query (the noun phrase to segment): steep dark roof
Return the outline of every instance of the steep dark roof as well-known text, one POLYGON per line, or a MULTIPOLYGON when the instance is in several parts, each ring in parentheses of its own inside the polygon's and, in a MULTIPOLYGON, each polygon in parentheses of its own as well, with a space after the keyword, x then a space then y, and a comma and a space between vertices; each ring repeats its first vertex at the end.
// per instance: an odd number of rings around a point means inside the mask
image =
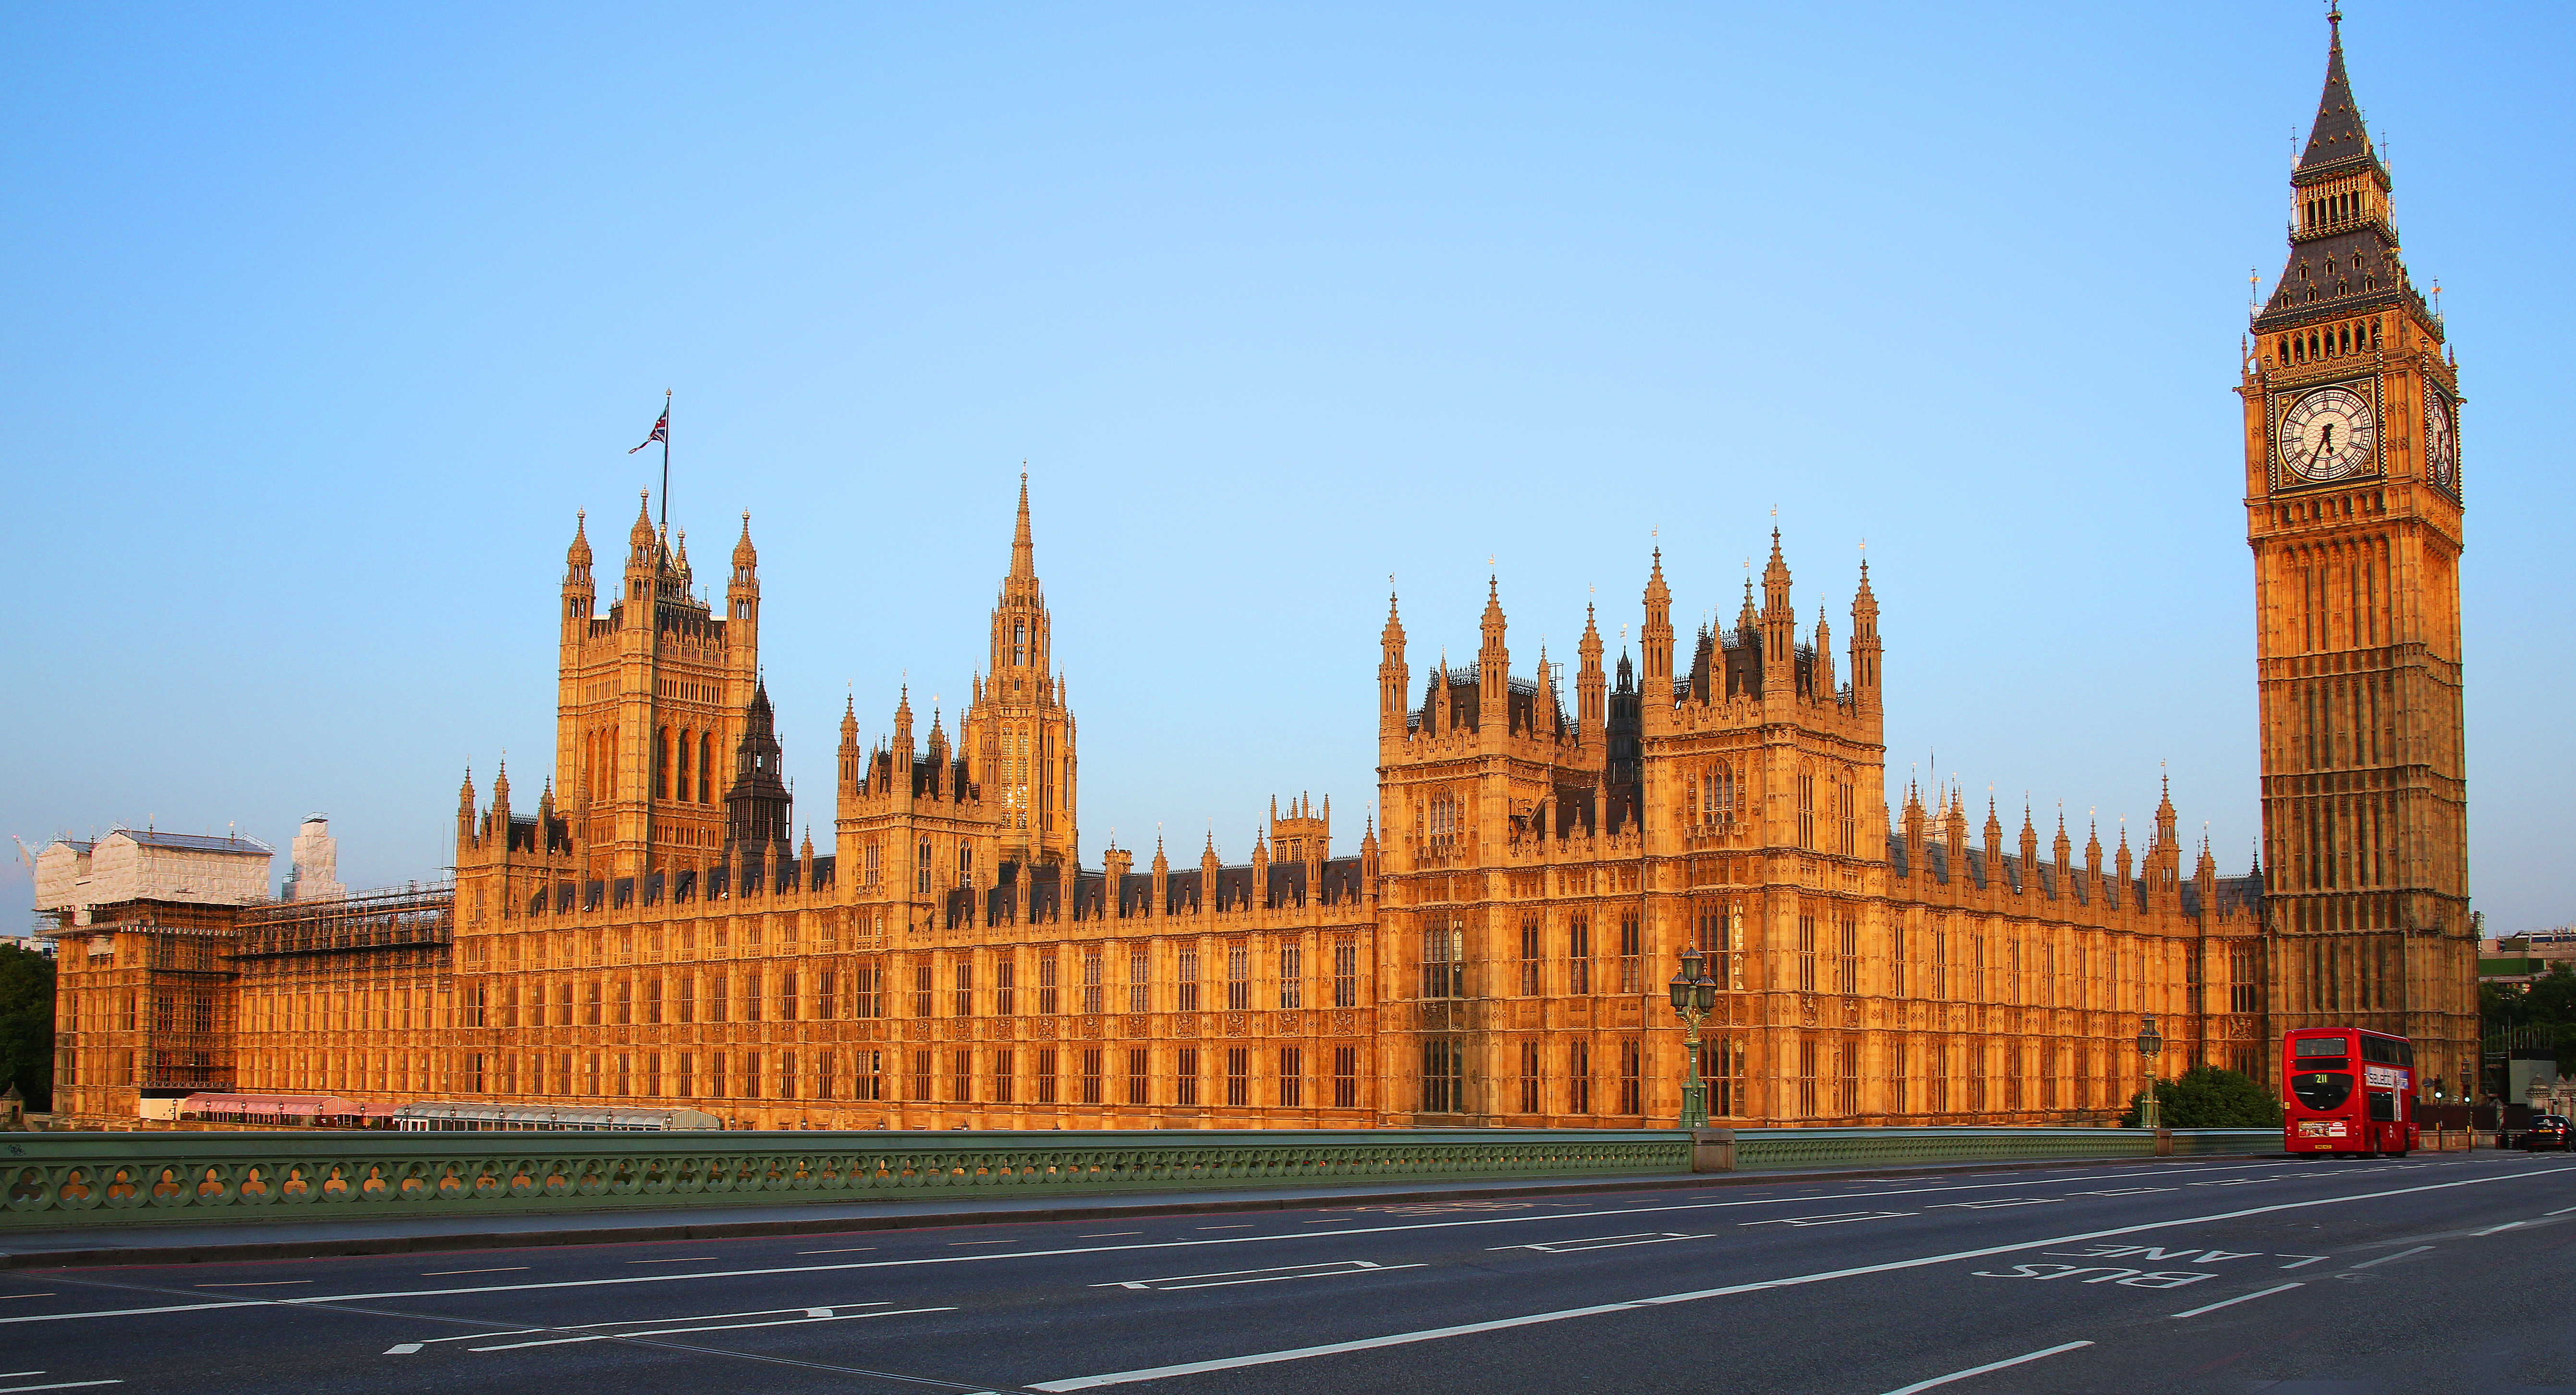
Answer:
POLYGON ((2327 73, 2311 135, 2298 166, 2299 175, 2306 176, 2322 172, 2342 173, 2345 167, 2364 162, 2379 164, 2351 91, 2340 41, 2339 18, 2333 18, 2327 73))
MULTIPOLYGON (((2387 303, 2405 304, 2430 319, 2400 257, 2395 228, 2377 216, 2330 222, 2295 222, 2285 267, 2255 326, 2258 333, 2282 329, 2321 316, 2340 316, 2387 303)), ((2388 172, 2371 145, 2346 73, 2338 22, 2330 46, 2326 78, 2309 142, 2291 181, 2301 189, 2365 171, 2383 191, 2390 183, 2388 172)))

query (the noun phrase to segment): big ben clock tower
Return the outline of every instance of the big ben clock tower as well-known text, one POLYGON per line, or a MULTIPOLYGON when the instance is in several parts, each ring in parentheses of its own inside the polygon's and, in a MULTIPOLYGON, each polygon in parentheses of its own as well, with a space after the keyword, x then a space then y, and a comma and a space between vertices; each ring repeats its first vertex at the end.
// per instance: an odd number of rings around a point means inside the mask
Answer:
POLYGON ((2475 944, 2468 911, 2458 567, 2463 521, 2457 366, 2447 351, 2441 321, 2408 278, 2391 209, 2389 172, 2372 146, 2348 83, 2338 18, 2334 15, 2324 90, 2309 140, 2293 174, 2294 212, 2287 262, 2273 295, 2255 320, 2243 379, 2248 537, 2255 559, 2271 1035, 2306 1026, 2358 1026, 2412 1037, 2422 1096, 2457 1098, 2476 1053, 2475 944))

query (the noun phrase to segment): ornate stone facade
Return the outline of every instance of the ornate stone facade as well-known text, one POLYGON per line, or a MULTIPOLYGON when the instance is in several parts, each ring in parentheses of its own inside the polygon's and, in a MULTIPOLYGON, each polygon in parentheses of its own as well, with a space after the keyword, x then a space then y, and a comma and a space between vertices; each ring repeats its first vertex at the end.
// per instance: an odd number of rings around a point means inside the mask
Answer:
MULTIPOLYGON (((1710 952, 1723 990, 1701 1057, 1712 1114, 1741 1123, 2104 1122, 2138 1086, 2135 1036, 2151 1013, 2169 1042, 2164 1071, 2207 1060, 2268 1078, 2282 1028, 2329 1020, 2405 1030, 2427 1044, 2428 1081, 2453 1079, 2473 1018, 2459 756, 2456 445, 2414 418, 2454 423, 2455 375, 2384 234, 2385 173, 2357 139, 2338 45, 2302 188, 2316 209, 2246 367, 2248 503, 2261 618, 2267 876, 2220 877, 2208 847, 2185 848, 2168 794, 2141 849, 1981 813, 1955 788, 1887 794, 1879 607, 1861 567, 1840 649, 1824 616, 1801 626, 1781 538, 1734 620, 1678 642, 1659 553, 1646 568, 1638 653, 1610 656, 1588 617, 1569 708, 1546 656, 1516 675, 1497 578, 1472 663, 1415 677, 1394 598, 1380 638, 1377 805, 1386 819, 1335 856, 1329 802, 1277 801, 1246 865, 1109 848, 1082 865, 1075 726, 1038 576, 1025 478, 984 672, 950 736, 937 710, 920 739, 908 690, 894 695, 891 739, 863 750, 854 704, 841 715, 830 846, 797 838, 775 715, 757 674, 758 564, 745 518, 721 612, 696 596, 686 554, 638 515, 614 602, 601 614, 581 527, 565 559, 557 764, 532 813, 519 813, 506 771, 459 792, 453 898, 232 911, 222 1049, 196 1075, 251 1090, 575 1104, 672 1102, 759 1127, 1174 1127, 1461 1123, 1634 1126, 1673 1118, 1684 1068, 1664 985, 1686 945, 1710 952), (2327 387, 2410 424, 2331 472, 2287 458, 2285 424, 2327 387)), ((135 976, 93 978, 67 955, 62 991, 75 1006, 64 1097, 81 1117, 130 1118, 138 1087, 88 1031, 135 976)))

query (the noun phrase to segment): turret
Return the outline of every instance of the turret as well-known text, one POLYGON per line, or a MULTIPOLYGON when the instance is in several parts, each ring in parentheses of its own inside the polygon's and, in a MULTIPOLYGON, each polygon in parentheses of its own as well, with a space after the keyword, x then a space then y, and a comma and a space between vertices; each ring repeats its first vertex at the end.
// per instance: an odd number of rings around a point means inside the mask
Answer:
POLYGON ((1644 592, 1645 623, 1641 635, 1642 659, 1642 696, 1647 701, 1669 707, 1672 689, 1673 630, 1670 618, 1670 591, 1660 567, 1660 547, 1654 551, 1649 581, 1644 592))
POLYGON ((1497 736, 1507 733, 1509 724, 1508 699, 1509 657, 1505 639, 1506 621, 1498 599, 1498 579, 1489 577, 1489 599, 1480 623, 1482 639, 1479 652, 1480 680, 1480 724, 1497 736))
POLYGON ((1859 587, 1852 605, 1852 631, 1850 643, 1851 681, 1857 706, 1864 712, 1879 711, 1881 703, 1880 671, 1881 645, 1878 630, 1878 606, 1869 583, 1866 559, 1861 563, 1859 587))
POLYGON ((1580 665, 1578 680, 1578 719, 1581 739, 1588 744, 1600 742, 1606 716, 1605 702, 1606 678, 1602 665, 1603 648, 1592 605, 1587 603, 1586 625, 1578 650, 1580 665))
POLYGON ((1409 687, 1409 670, 1405 658, 1405 633, 1398 614, 1395 594, 1391 590, 1389 613, 1381 634, 1381 664, 1379 670, 1381 701, 1381 737, 1400 739, 1404 735, 1406 722, 1405 704, 1409 687))
POLYGON ((593 553, 586 536, 586 511, 577 511, 576 534, 567 550, 565 575, 561 590, 562 603, 561 621, 567 644, 586 630, 588 619, 595 607, 596 590, 593 575, 593 553))
POLYGON ((1791 574, 1785 564, 1778 529, 1774 527, 1770 557, 1763 576, 1763 604, 1761 614, 1766 695, 1794 693, 1795 619, 1791 599, 1791 574))
POLYGON ((732 569, 727 589, 727 618, 730 624, 729 645, 740 645, 744 654, 755 653, 759 613, 760 589, 757 577, 757 553, 749 534, 749 511, 742 513, 742 531, 732 554, 732 569))
POLYGON ((1907 851, 1909 875, 1920 875, 1926 865, 1925 856, 1927 849, 1926 837, 1928 824, 1927 814, 1921 800, 1919 787, 1909 780, 1902 816, 1902 831, 1907 851))
POLYGON ((464 861, 463 854, 477 845, 474 827, 476 811, 475 792, 469 765, 461 785, 456 828, 456 861, 464 861))
POLYGON ((1813 695, 1817 700, 1831 702, 1838 696, 1833 666, 1829 625, 1821 607, 1814 630, 1813 646, 1814 650, 1813 695))
POLYGON ((853 697, 845 700, 845 711, 841 722, 837 764, 840 793, 845 799, 855 793, 861 778, 862 757, 859 744, 853 697))
POLYGON ((657 539, 650 515, 649 491, 641 491, 639 498, 639 515, 630 529, 629 548, 622 579, 622 592, 627 603, 626 624, 639 626, 649 623, 651 580, 656 564, 657 539))
POLYGON ((2038 839, 2030 808, 2025 804, 2025 818, 2020 839, 2020 856, 2022 872, 2027 886, 2036 878, 2038 839))

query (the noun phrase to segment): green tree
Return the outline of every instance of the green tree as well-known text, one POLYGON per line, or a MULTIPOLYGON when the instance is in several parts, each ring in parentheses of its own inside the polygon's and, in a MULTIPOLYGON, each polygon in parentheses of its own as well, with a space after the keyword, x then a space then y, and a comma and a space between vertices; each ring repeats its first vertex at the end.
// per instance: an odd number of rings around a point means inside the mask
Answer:
POLYGON ((31 1112, 49 1111, 54 1031, 55 965, 50 957, 14 946, 0 945, 0 1090, 14 1082, 31 1112))
MULTIPOLYGON (((2161 1126, 2171 1128, 2281 1128, 2284 1117, 2280 1102, 2244 1073, 2204 1064, 2192 1067, 2177 1079, 2160 1080, 2155 1083, 2161 1126)), ((2124 1127, 2140 1127, 2143 1092, 2134 1094, 2120 1123, 2124 1127)))

